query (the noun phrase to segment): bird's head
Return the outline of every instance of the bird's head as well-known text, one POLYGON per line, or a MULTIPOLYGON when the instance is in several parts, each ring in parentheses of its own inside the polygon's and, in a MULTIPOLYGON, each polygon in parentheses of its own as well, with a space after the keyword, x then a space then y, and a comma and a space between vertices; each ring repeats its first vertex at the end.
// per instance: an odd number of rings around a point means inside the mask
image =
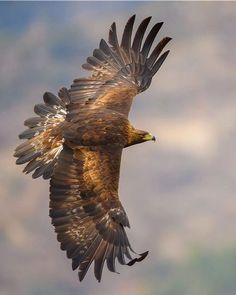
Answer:
POLYGON ((148 141, 156 141, 155 135, 154 137, 151 133, 150 133, 146 131, 135 129, 133 129, 131 134, 130 135, 128 144, 125 146, 130 146, 136 144, 142 143, 148 141))
POLYGON ((156 140, 155 135, 154 137, 151 133, 147 132, 143 135, 142 139, 144 140, 142 142, 146 141, 150 141, 150 140, 155 142, 156 140))

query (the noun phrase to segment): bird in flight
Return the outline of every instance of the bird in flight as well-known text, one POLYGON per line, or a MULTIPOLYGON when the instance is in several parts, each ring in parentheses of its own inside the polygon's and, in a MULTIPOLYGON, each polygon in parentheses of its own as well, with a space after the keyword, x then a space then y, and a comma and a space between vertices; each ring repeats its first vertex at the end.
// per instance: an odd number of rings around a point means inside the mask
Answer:
POLYGON ((135 19, 135 14, 128 21, 124 29, 120 44, 118 40, 115 22, 111 25, 107 42, 102 38, 98 47, 81 67, 91 72, 89 77, 75 79, 69 89, 62 88, 57 96, 47 91, 43 97, 44 103, 34 105, 34 111, 38 116, 25 120, 24 125, 29 127, 18 136, 25 141, 15 149, 16 164, 27 164, 23 170, 26 174, 32 172, 32 177, 36 178, 41 176, 45 179, 50 179, 50 215, 58 240, 61 244, 61 249, 66 251, 68 258, 72 259, 72 270, 78 269, 79 281, 83 280, 92 262, 94 262, 94 273, 97 280, 101 280, 104 263, 111 272, 116 272, 115 263, 117 259, 121 265, 131 265, 144 259, 148 253, 137 254, 132 248, 126 234, 125 227, 130 227, 128 218, 119 198, 118 191, 121 158, 123 149, 129 146, 156 139, 150 132, 136 129, 129 121, 128 116, 134 97, 145 90, 150 86, 152 79, 168 55, 169 51, 162 53, 163 48, 172 38, 166 37, 156 44, 150 54, 150 50, 156 36, 163 24, 162 22, 155 24, 144 39, 144 34, 152 17, 145 18, 138 27, 132 39, 133 26, 135 19), (135 256, 131 257, 131 251, 135 256))

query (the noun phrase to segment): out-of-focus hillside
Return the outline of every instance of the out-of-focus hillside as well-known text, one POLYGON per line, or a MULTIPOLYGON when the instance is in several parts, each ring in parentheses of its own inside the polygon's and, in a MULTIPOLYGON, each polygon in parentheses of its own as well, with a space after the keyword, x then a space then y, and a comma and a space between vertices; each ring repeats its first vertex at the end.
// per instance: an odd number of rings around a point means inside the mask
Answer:
POLYGON ((236 49, 236 3, 232 2, 88 2, 7 2, 1 2, 0 7, 0 114, 1 185, 0 228, 0 295, 22 295, 103 294, 214 295, 236 295, 236 237, 235 233, 236 215, 236 153, 236 83, 235 79, 236 49), (159 21, 165 21, 159 38, 168 35, 174 38, 169 46, 171 53, 147 91, 138 96, 133 106, 130 119, 136 127, 148 130, 157 136, 157 142, 138 145, 124 151, 122 161, 120 192, 122 202, 129 216, 131 227, 128 234, 135 251, 151 250, 148 259, 132 267, 119 266, 120 276, 105 271, 101 285, 96 283, 91 270, 81 285, 78 281, 76 272, 72 272, 70 262, 60 249, 48 216, 49 191, 47 181, 31 179, 21 173, 22 168, 15 165, 12 155, 15 146, 19 144, 17 136, 23 129, 23 121, 33 115, 33 106, 41 101, 44 91, 56 92, 63 86, 69 86, 74 78, 88 74, 79 67, 98 45, 100 38, 106 38, 110 24, 115 20, 120 30, 133 13, 137 14, 136 24, 149 15, 153 16, 152 24, 159 21))

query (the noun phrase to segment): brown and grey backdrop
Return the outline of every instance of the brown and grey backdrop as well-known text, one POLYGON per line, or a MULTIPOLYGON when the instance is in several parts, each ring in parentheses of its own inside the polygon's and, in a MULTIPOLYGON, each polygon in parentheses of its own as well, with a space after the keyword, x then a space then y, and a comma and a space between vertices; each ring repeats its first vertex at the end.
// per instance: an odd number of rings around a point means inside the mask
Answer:
POLYGON ((1 178, 0 235, 0 295, 16 294, 20 295, 105 294, 212 295, 234 295, 236 291, 236 168, 236 48, 236 2, 79 2, 75 3, 57 2, 1 2, 0 7, 0 121, 1 178), (21 167, 15 165, 12 155, 15 146, 19 143, 17 136, 23 129, 23 120, 33 115, 33 105, 42 101, 44 91, 56 92, 62 86, 69 86, 74 78, 85 74, 80 66, 98 44, 99 40, 107 37, 109 27, 114 20, 119 28, 123 28, 127 18, 137 13, 137 23, 149 15, 153 16, 152 24, 158 21, 165 21, 159 37, 170 36, 174 39, 169 46, 171 52, 149 89, 137 97, 133 106, 130 119, 137 128, 147 130, 156 135, 157 142, 132 147, 124 151, 121 170, 120 196, 131 222, 131 228, 127 233, 138 251, 150 250, 149 258, 131 268, 119 265, 120 276, 104 270, 103 281, 98 285, 90 272, 81 285, 78 281, 77 274, 71 271, 71 265, 59 248, 48 214, 49 191, 48 182, 40 179, 34 180, 21 173, 21 167))

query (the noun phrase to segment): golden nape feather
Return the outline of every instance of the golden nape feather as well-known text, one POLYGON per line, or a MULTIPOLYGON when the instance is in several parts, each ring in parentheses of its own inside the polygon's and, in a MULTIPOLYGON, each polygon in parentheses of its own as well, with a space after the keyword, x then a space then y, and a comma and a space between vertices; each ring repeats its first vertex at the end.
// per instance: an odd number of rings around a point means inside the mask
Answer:
POLYGON ((18 136, 26 141, 17 147, 14 155, 17 159, 16 164, 27 164, 23 171, 27 173, 33 172, 32 177, 50 178, 50 215, 62 250, 66 251, 68 258, 72 259, 72 270, 78 269, 79 281, 83 280, 90 266, 94 261, 94 273, 97 280, 101 280, 103 268, 105 261, 110 271, 116 272, 115 263, 117 259, 120 264, 132 265, 142 260, 147 256, 148 251, 138 255, 132 248, 126 235, 125 228, 130 226, 127 215, 120 201, 118 193, 121 157, 123 149, 132 145, 155 139, 149 132, 135 129, 128 120, 129 113, 133 99, 137 94, 145 90, 150 86, 152 79, 168 55, 169 51, 162 53, 163 49, 172 38, 165 37, 150 51, 156 36, 164 23, 156 23, 144 39, 144 35, 152 17, 145 18, 138 27, 132 39, 135 16, 132 16, 126 24, 120 44, 117 37, 116 24, 112 24, 109 32, 108 43, 103 39, 83 66, 84 69, 91 71, 92 75, 88 77, 75 79, 73 83, 69 89, 63 88, 59 91, 58 97, 48 92, 44 93, 44 104, 36 105, 34 111, 38 116, 24 121, 28 129, 18 136), (132 258, 131 251, 137 256, 132 258))

